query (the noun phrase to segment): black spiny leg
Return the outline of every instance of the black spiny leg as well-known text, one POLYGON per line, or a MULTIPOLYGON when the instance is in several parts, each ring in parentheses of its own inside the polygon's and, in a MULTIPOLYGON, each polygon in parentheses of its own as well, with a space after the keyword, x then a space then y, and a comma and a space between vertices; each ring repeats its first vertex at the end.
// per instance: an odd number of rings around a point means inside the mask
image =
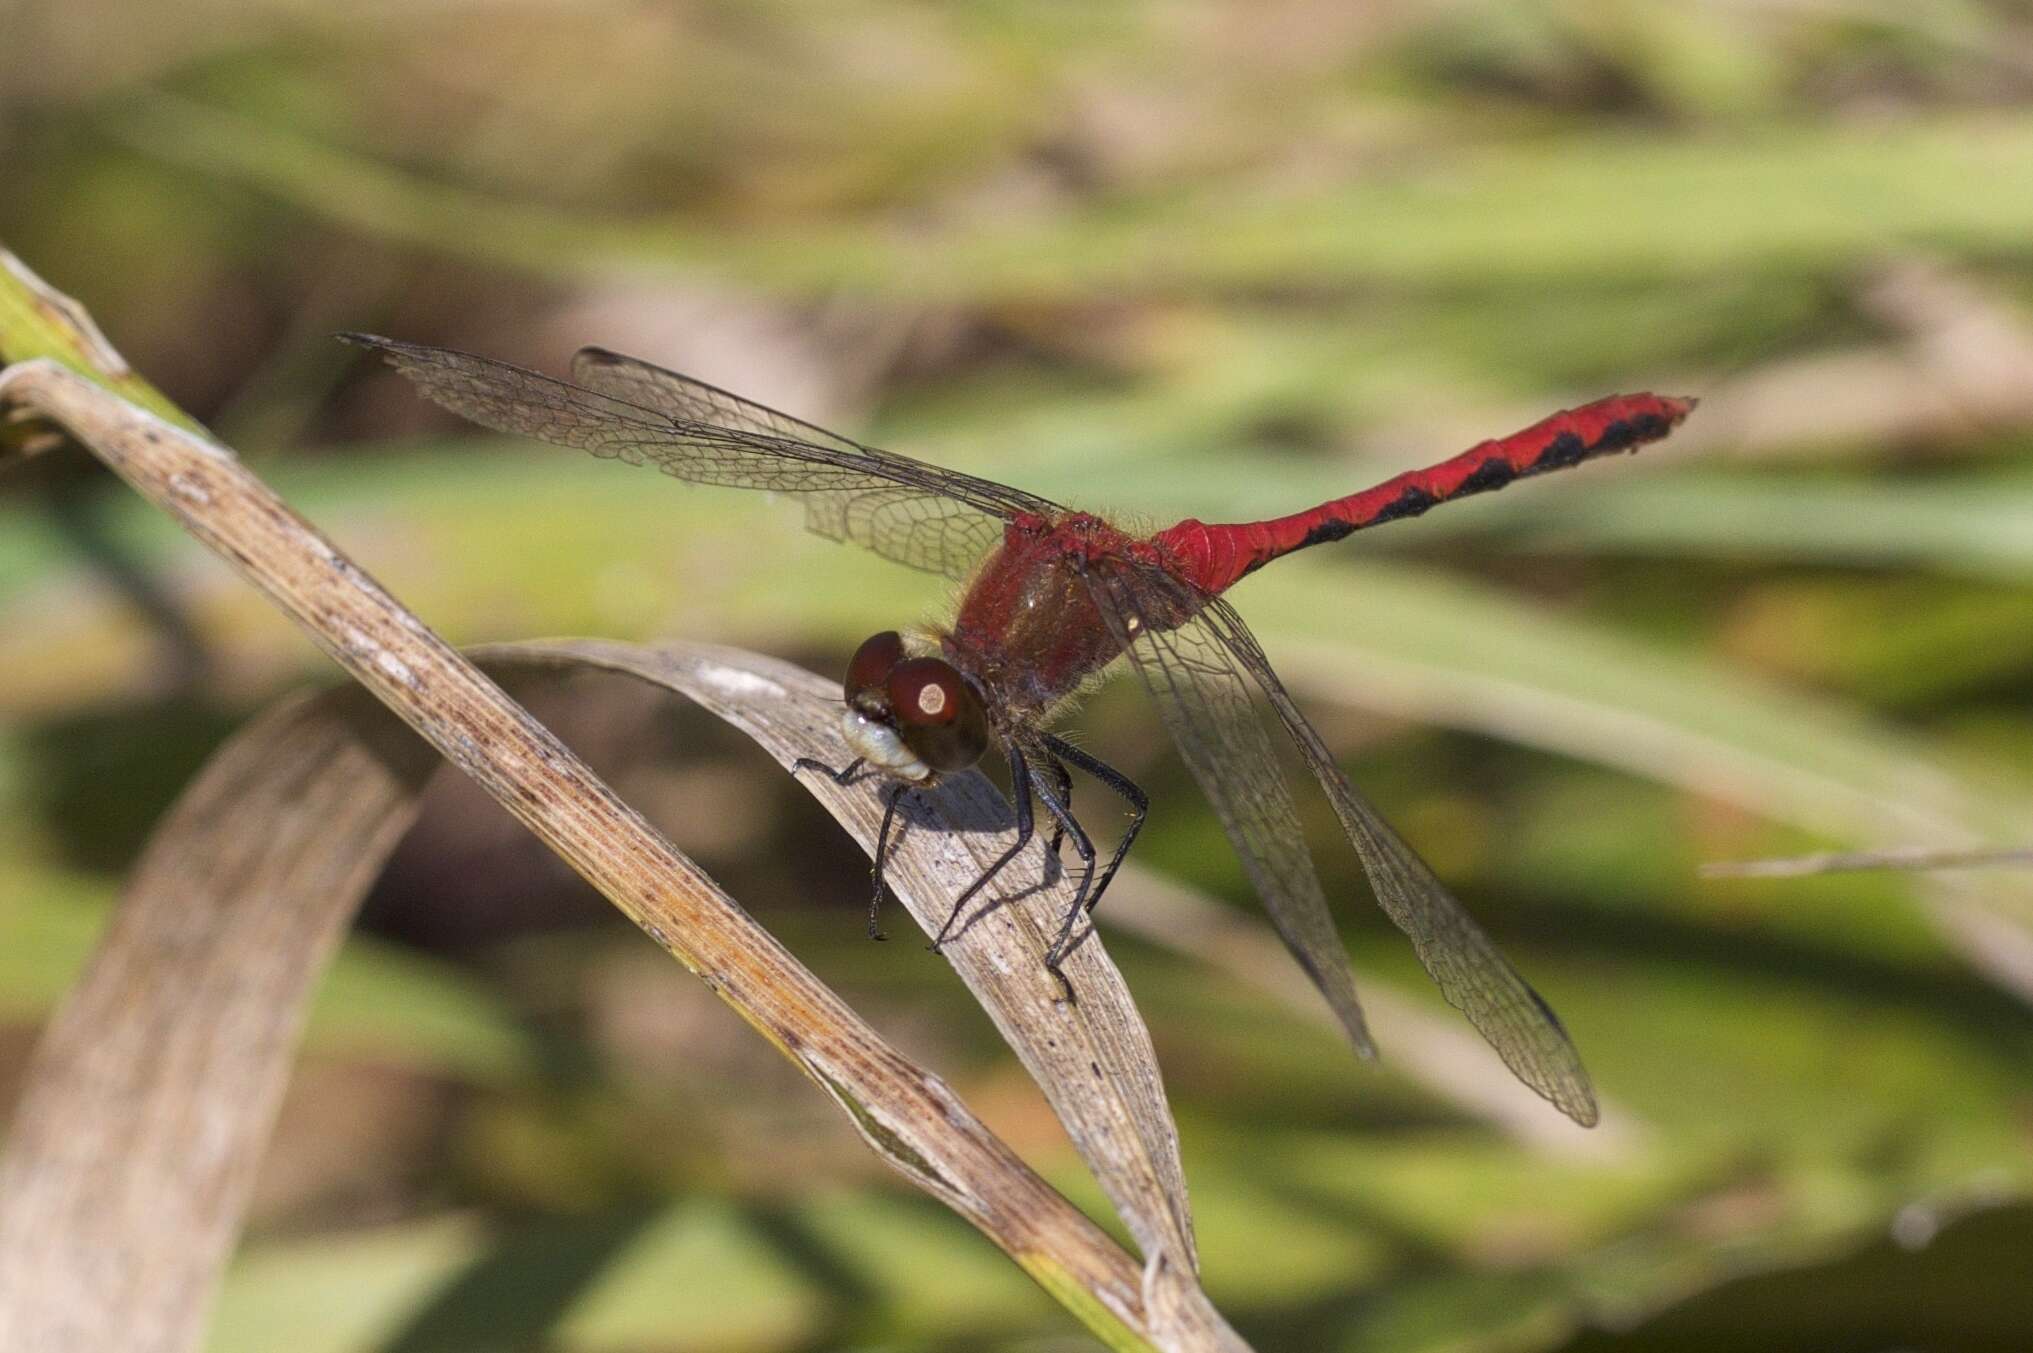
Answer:
POLYGON ((1072 986, 1061 970, 1061 965, 1071 946, 1070 941, 1075 924, 1091 909, 1090 893, 1095 880, 1096 851, 1089 836, 1072 816, 1068 808, 1054 797, 1048 789, 1041 785, 1037 789, 1038 796, 1065 836, 1070 839, 1082 863, 1082 873, 1073 903, 1068 908, 1057 934, 1046 952, 1045 966, 1060 983, 1068 1001, 1075 1000, 1072 986))
POLYGON ((842 768, 835 769, 816 759, 807 757, 801 757, 792 763, 791 772, 795 774, 808 770, 817 770, 823 772, 838 785, 844 786, 852 782, 864 766, 864 758, 857 757, 842 768))
POLYGON ((1085 909, 1090 912, 1096 906, 1127 854, 1147 818, 1149 802, 1147 793, 1119 771, 1059 737, 1046 733, 1042 739, 1047 751, 1087 772, 1126 800, 1131 807, 1132 819, 1095 885, 1086 895, 1085 909))
POLYGON ((879 929, 879 919, 885 884, 885 864, 893 824, 898 804, 909 788, 899 783, 888 796, 878 835, 871 873, 873 887, 869 908, 867 933, 871 940, 881 941, 887 938, 879 929))
MULTIPOLYGON (((1073 785, 1071 773, 1057 757, 1048 755, 1045 760, 1053 786, 1063 807, 1070 811, 1073 785)), ((1065 830, 1055 817, 1053 830, 1048 842, 1047 851, 1056 856, 1065 837, 1065 830)))
MULTIPOLYGON (((879 916, 884 887, 884 865, 894 814, 905 787, 899 784, 887 799, 872 867, 873 891, 869 909, 868 934, 871 939, 882 940, 888 938, 879 931, 879 916)), ((791 766, 794 775, 807 770, 818 770, 838 785, 845 786, 852 782, 864 767, 865 759, 858 757, 837 770, 814 758, 800 757, 791 766)))
POLYGON ((955 899, 948 917, 929 947, 936 953, 947 939, 968 901, 988 883, 1020 853, 1034 836, 1034 819, 1032 801, 1032 781, 1028 763, 1015 747, 1011 746, 1008 751, 1011 780, 1011 794, 1017 815, 1017 835, 1015 841, 955 899))

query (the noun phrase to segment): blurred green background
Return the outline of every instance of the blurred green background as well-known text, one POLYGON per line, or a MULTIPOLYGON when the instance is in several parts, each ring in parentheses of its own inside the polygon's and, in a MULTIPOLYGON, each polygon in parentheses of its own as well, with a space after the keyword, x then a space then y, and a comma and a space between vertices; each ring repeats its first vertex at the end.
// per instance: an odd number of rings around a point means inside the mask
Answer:
MULTIPOLYGON (((572 633, 732 641, 834 670, 866 632, 938 614, 945 586, 802 535, 796 508, 484 437, 435 413, 328 336, 357 327, 557 368, 582 341, 635 352, 892 446, 1078 503, 1161 519, 1289 511, 1617 388, 1701 395, 1697 419, 1667 446, 1390 527, 1259 574, 1234 597, 1350 769, 1563 1013, 1611 1106, 1594 1137, 1457 1093, 1407 1030, 1452 1027, 1403 943, 1376 918, 1323 804, 1305 802, 1367 988, 1393 1008, 1380 1067, 1359 1067, 1309 1010, 1200 957, 1117 931, 1113 946, 1152 1024, 1181 1126, 1210 1293, 1260 1350, 2020 1349, 2033 1323, 2033 878, 2007 871, 1755 883, 1698 879, 1700 862, 1820 848, 2029 840, 2033 747, 2033 6, 2022 0, 1406 0, 1240 4, 587 3, 0 0, 0 241, 89 308, 132 363, 230 443, 427 620, 458 642, 572 633)), ((716 1002, 469 790, 441 785, 328 982, 215 1326, 217 1351, 1044 1349, 1086 1347, 1070 1321, 964 1225, 880 1170, 834 1111, 716 1002)), ((332 671, 284 620, 78 453, 66 451, 0 477, 0 1085, 11 1100, 37 1026, 77 969, 149 825, 217 742, 270 698, 332 671)), ((539 708, 769 925, 1079 1201, 1099 1202, 1041 1101, 937 959, 859 939, 865 861, 765 758, 697 715, 593 682, 539 708)), ((1093 699, 1076 726, 1158 802, 1139 860, 1250 917, 1241 871, 1134 689, 1093 699)))

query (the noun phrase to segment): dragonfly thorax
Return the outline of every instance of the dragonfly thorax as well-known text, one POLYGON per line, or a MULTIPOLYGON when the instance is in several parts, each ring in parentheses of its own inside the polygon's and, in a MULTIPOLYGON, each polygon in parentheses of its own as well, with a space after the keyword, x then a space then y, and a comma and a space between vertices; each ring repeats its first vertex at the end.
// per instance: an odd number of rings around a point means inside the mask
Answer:
POLYGON ((1008 532, 971 581, 948 631, 940 636, 945 656, 989 693, 996 714, 1041 723, 1063 709, 1122 649, 1095 604, 1087 576, 1098 555, 1124 558, 1137 542, 1098 517, 1072 513, 1060 521, 1008 532))
POLYGON ((909 657, 897 631, 884 631, 864 642, 851 660, 844 684, 847 703, 842 726, 843 735, 857 755, 897 778, 917 782, 973 765, 988 747, 988 728, 983 703, 971 683, 954 666, 937 657, 909 657))

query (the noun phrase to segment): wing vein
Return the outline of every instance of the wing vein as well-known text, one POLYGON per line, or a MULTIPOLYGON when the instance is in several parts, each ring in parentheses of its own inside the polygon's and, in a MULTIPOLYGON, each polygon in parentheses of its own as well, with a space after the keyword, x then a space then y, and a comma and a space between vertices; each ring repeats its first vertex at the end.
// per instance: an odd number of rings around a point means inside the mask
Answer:
POLYGON ((862 444, 678 373, 601 349, 585 349, 574 362, 575 381, 562 380, 499 361, 453 350, 363 335, 345 335, 348 341, 378 352, 430 400, 491 429, 588 451, 592 456, 651 466, 688 483, 764 490, 800 498, 809 530, 920 569, 962 579, 999 538, 1005 525, 1024 513, 1053 518, 1065 510, 1035 495, 862 444))
POLYGON ((1266 701, 1311 768, 1365 869, 1379 905, 1403 933, 1447 1000, 1459 1009, 1520 1079, 1576 1121, 1591 1126, 1599 1115, 1587 1074, 1564 1028, 1549 1006, 1510 964, 1474 919, 1351 783, 1275 674, 1250 631, 1232 607, 1161 568, 1122 561, 1089 570, 1090 590, 1192 772, 1206 794, 1286 944, 1335 1010, 1358 1048, 1367 1048, 1367 1038, 1341 941, 1307 850, 1293 801, 1258 710, 1257 699, 1266 701))

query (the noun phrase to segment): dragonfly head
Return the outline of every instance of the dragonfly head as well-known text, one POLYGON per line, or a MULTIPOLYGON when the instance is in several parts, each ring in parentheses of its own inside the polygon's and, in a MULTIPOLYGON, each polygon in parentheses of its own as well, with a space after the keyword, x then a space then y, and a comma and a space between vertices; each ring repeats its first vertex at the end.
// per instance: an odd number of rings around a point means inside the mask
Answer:
POLYGON ((920 781, 974 765, 988 745, 987 720, 980 697, 958 670, 940 658, 908 656, 900 633, 885 630, 860 646, 850 663, 844 685, 848 711, 842 729, 855 751, 873 764, 902 779, 920 781))

